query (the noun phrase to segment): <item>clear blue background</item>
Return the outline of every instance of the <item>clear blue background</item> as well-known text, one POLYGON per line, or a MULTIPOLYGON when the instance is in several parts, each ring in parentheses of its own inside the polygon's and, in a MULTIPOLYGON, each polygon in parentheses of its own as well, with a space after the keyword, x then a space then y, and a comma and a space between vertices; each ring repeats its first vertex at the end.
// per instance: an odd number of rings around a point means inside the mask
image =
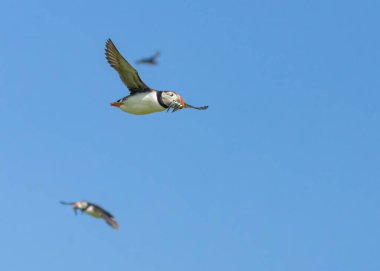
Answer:
POLYGON ((380 107, 380 73, 379 1, 286 1, 276 0, 254 1, 72 1, 19 1, 3 0, 0 5, 0 202, 1 206, 0 269, 5 271, 24 270, 139 270, 143 271, 250 270, 334 271, 339 270, 380 270, 380 184, 380 107), (189 104, 210 106, 208 111, 183 110, 173 114, 161 113, 144 116, 130 115, 108 105, 129 93, 104 58, 104 44, 109 37, 130 62, 162 50, 158 66, 136 66, 145 83, 153 88, 177 90, 189 104), (59 204, 59 200, 73 201, 83 199, 98 203, 115 215, 121 226, 120 231, 114 231, 103 222, 84 215, 75 216, 70 208, 59 204))

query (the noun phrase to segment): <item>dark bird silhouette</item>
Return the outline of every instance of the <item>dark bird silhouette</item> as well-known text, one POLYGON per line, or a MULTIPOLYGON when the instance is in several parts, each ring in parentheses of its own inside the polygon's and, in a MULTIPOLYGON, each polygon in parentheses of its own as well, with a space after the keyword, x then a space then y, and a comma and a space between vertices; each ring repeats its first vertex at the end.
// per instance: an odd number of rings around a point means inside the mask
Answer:
POLYGON ((147 58, 143 58, 135 62, 138 64, 142 64, 155 65, 159 64, 157 63, 157 59, 160 55, 160 52, 158 51, 152 56, 147 58))

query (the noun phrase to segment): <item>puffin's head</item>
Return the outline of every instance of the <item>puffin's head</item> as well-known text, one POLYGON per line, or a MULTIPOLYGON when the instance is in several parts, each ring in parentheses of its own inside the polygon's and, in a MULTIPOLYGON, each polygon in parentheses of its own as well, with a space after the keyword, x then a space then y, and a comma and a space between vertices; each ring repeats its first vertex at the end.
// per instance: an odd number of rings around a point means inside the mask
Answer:
POLYGON ((173 112, 179 109, 181 109, 185 107, 185 104, 182 98, 177 92, 171 91, 163 91, 162 94, 162 102, 170 108, 168 109, 173 108, 173 112))
POLYGON ((76 215, 77 213, 77 211, 78 209, 83 210, 87 208, 88 206, 88 202, 84 201, 78 201, 80 202, 76 202, 72 204, 73 209, 75 213, 76 215))

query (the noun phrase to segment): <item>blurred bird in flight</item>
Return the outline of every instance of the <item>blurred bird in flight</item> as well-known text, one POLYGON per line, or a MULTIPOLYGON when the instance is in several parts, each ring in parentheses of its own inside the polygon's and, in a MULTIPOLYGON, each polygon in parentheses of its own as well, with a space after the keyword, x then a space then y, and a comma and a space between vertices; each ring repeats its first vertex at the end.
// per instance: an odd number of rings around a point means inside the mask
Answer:
POLYGON ((70 205, 72 206, 75 213, 76 214, 77 214, 77 210, 81 210, 83 212, 96 218, 101 218, 105 220, 107 224, 111 226, 112 228, 117 229, 120 227, 112 215, 101 207, 95 204, 86 201, 70 202, 60 201, 61 204, 66 205, 70 205))
POLYGON ((158 65, 156 64, 158 64, 156 60, 160 56, 160 52, 158 51, 152 56, 147 58, 143 58, 135 62, 138 64, 158 65))

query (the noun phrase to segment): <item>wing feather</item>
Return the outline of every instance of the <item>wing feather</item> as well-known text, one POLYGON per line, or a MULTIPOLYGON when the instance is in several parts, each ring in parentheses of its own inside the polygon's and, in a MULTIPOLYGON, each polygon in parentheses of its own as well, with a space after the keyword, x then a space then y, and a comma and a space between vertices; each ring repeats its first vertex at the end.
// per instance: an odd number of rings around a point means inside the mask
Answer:
POLYGON ((107 223, 109 225, 113 228, 116 229, 120 228, 119 227, 118 223, 117 223, 112 214, 104 209, 98 205, 91 203, 91 204, 96 210, 96 212, 100 214, 100 217, 104 219, 107 223))
POLYGON ((108 63, 118 72, 121 79, 126 86, 127 86, 131 93, 142 92, 150 90, 150 88, 142 81, 137 72, 128 62, 121 54, 113 43, 111 39, 108 39, 106 43, 105 53, 108 63))

